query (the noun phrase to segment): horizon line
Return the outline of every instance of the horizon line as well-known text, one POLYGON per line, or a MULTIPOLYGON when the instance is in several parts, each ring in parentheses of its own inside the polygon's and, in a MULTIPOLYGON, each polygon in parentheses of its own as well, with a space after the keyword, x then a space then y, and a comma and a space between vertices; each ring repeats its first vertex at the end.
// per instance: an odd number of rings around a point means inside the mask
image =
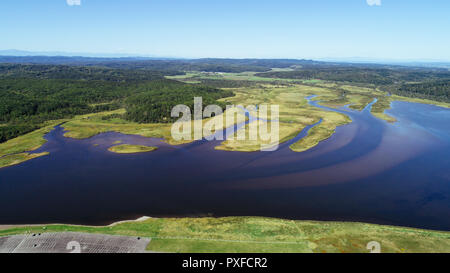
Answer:
POLYGON ((63 57, 102 58, 118 59, 123 58, 145 58, 158 60, 169 59, 189 60, 202 59, 237 59, 235 60, 243 59, 266 60, 307 60, 329 62, 343 62, 358 63, 362 62, 375 63, 384 63, 388 62, 397 63, 450 63, 450 60, 446 59, 413 58, 389 58, 367 57, 356 56, 348 57, 267 57, 220 57, 204 56, 200 57, 166 56, 159 56, 150 54, 128 53, 99 53, 81 52, 59 51, 35 51, 12 49, 0 49, 0 56, 5 57, 63 57))

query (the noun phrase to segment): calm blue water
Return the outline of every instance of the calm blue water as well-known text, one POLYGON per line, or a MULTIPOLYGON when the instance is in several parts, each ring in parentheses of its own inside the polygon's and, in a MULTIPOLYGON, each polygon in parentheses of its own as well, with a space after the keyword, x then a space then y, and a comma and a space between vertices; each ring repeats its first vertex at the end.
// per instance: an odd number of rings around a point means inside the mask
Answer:
MULTIPOLYGON (((340 109, 351 116, 353 123, 338 128, 336 134, 309 151, 298 153, 290 151, 287 144, 280 145, 280 149, 274 152, 240 153, 213 150, 219 143, 202 141, 180 146, 169 146, 159 140, 108 132, 83 141, 64 138, 62 128, 58 127, 46 136, 48 142, 38 151, 50 151, 51 155, 0 170, 0 224, 45 223, 102 224, 144 216, 265 216, 295 219, 359 221, 445 230, 450 230, 450 110, 427 105, 395 101, 387 112, 396 117, 400 122, 390 124, 372 117, 369 108, 361 112, 340 109), (121 155, 108 152, 107 148, 118 140, 128 143, 159 146, 156 152, 133 155, 121 155)), ((306 128, 296 139, 306 134, 306 128)))

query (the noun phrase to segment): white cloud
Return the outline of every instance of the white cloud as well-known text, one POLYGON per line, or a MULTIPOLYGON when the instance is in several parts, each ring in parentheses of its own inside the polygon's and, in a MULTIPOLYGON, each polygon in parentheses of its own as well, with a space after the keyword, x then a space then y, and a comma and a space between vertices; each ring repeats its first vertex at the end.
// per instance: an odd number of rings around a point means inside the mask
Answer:
POLYGON ((70 6, 80 6, 81 4, 81 0, 66 0, 67 4, 70 6))
POLYGON ((366 0, 367 4, 370 6, 381 6, 381 0, 366 0))

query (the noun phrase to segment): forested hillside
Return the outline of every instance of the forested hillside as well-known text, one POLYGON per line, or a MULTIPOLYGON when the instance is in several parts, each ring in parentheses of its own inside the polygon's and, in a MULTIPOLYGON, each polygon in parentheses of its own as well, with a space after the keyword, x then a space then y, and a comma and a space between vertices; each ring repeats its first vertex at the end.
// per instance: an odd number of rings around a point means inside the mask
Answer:
POLYGON ((194 102, 193 97, 202 97, 203 105, 215 104, 220 106, 224 109, 226 105, 216 100, 224 97, 233 96, 232 92, 204 86, 200 85, 193 85, 172 81, 163 80, 165 81, 155 81, 150 84, 145 85, 143 91, 135 95, 128 97, 125 102, 127 112, 124 117, 129 120, 142 123, 159 122, 170 122, 175 120, 171 116, 171 111, 173 107, 179 104, 187 105, 193 110, 194 102))
POLYGON ((119 69, 39 65, 0 65, 0 143, 38 128, 46 121, 72 117, 75 115, 117 109, 124 106, 128 111, 123 117, 129 120, 140 122, 171 122, 170 111, 173 106, 180 103, 192 105, 194 96, 201 96, 206 103, 222 104, 216 101, 219 97, 232 96, 231 92, 199 85, 193 85, 165 79, 162 72, 158 72, 146 70, 123 70, 119 69))
POLYGON ((287 61, 279 62, 275 60, 244 60, 222 59, 208 59, 186 60, 170 60, 172 59, 159 60, 144 58, 99 58, 77 57, 57 57, 35 56, 18 57, 12 56, 0 56, 0 63, 21 64, 37 64, 78 66, 91 67, 117 68, 121 69, 140 70, 163 71, 166 73, 172 73, 175 71, 195 71, 218 72, 235 72, 254 71, 261 72, 268 71, 273 67, 287 67, 293 64, 303 62, 301 61, 287 61))
POLYGON ((403 96, 424 98, 431 99, 439 101, 450 102, 450 80, 440 80, 442 81, 436 80, 438 81, 425 82, 421 83, 403 84, 393 91, 395 94, 403 96))
POLYGON ((0 78, 19 78, 42 79, 53 79, 76 80, 99 80, 115 82, 126 82, 144 80, 162 79, 167 75, 174 75, 181 74, 181 72, 171 71, 161 71, 133 69, 113 69, 105 67, 81 66, 55 65, 32 65, 10 64, 0 64, 0 78))
POLYGON ((341 81, 358 83, 377 84, 385 85, 403 82, 411 82, 428 80, 450 80, 450 71, 442 70, 437 71, 425 69, 421 70, 406 68, 389 68, 367 67, 333 66, 321 66, 315 67, 311 66, 291 71, 278 71, 255 74, 258 76, 272 78, 310 79, 317 79, 333 81, 341 81))

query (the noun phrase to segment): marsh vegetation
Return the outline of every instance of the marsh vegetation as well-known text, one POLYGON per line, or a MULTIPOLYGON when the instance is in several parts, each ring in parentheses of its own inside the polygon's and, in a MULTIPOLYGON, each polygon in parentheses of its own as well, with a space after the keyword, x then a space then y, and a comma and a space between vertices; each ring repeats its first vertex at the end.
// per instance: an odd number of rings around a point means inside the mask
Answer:
POLYGON ((127 154, 140 153, 149 152, 153 151, 157 149, 157 147, 153 147, 141 145, 121 144, 123 145, 118 145, 110 147, 108 150, 111 152, 121 154, 127 154))

